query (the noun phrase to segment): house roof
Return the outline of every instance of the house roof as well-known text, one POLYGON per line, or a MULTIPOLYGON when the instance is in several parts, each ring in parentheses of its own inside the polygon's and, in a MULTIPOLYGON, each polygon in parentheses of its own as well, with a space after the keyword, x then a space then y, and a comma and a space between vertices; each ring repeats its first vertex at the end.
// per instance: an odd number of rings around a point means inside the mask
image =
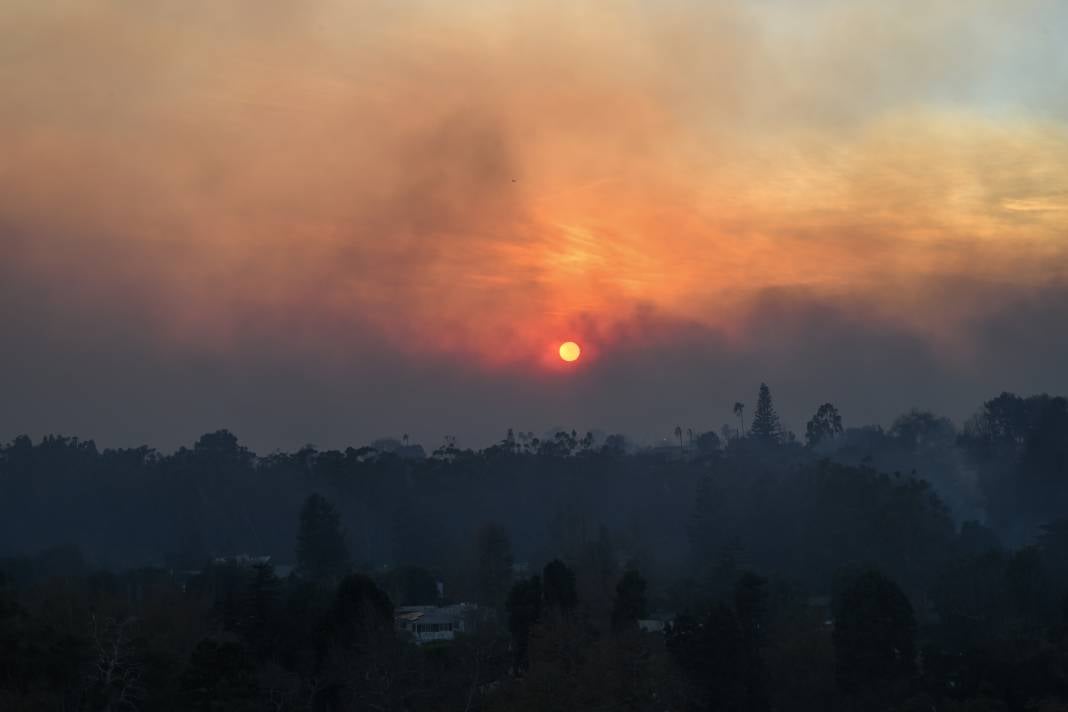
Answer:
POLYGON ((446 623, 455 622, 461 619, 466 615, 478 609, 474 604, 461 603, 452 605, 439 607, 431 606, 407 606, 396 609, 395 618, 398 622, 404 622, 411 623, 416 621, 429 624, 436 623, 446 623))

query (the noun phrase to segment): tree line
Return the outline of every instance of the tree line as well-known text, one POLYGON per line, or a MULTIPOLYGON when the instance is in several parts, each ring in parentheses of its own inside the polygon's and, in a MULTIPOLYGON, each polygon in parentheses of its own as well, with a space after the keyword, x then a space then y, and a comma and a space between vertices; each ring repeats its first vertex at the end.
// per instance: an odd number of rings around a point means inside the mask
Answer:
POLYGON ((768 387, 762 384, 751 418, 717 433, 677 433, 678 447, 636 449, 619 436, 602 439, 562 431, 543 438, 511 431, 495 446, 472 452, 448 440, 427 457, 405 440, 342 451, 301 450, 258 457, 223 430, 167 456, 145 448, 100 451, 91 443, 64 437, 18 438, 0 451, 0 709, 680 709, 1057 710, 1068 680, 1068 408, 1063 397, 999 395, 960 427, 931 413, 912 410, 887 427, 846 427, 832 403, 817 407, 802 440, 783 431, 768 387), (469 633, 446 645, 417 646, 394 629, 396 607, 464 601, 488 613, 469 633))

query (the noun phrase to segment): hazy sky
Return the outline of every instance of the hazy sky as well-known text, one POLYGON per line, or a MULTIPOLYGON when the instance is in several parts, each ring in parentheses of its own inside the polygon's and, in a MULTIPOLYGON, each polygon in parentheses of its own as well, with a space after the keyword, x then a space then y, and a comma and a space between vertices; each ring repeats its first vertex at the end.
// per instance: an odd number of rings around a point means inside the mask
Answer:
POLYGON ((885 422, 914 404, 961 419, 998 391, 1068 392, 1068 4, 1061 0, 501 1, 299 0, 7 0, 0 7, 0 437, 63 431, 111 445, 151 444, 167 449, 224 426, 261 452, 310 443, 337 446, 405 432, 433 447, 448 433, 473 446, 500 438, 508 426, 539 432, 551 426, 621 430, 649 440, 681 426, 718 430, 736 399, 752 403, 760 380, 767 380, 788 425, 799 431, 820 402, 837 402, 847 423, 885 422), (583 359, 565 367, 554 348, 568 338, 583 344, 583 359))

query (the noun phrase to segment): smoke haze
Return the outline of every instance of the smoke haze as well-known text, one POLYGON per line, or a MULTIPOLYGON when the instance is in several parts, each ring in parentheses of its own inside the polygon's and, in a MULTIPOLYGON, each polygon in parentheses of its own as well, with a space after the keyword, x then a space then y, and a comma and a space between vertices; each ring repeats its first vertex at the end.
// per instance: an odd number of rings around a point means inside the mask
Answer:
POLYGON ((325 2, 45 3, 16 0, 0 10, 5 46, 0 55, 0 273, 0 433, 74 432, 108 444, 174 446, 214 427, 229 427, 256 448, 346 444, 404 431, 435 445, 445 433, 475 446, 498 439, 506 428, 602 428, 655 439, 679 423, 706 431, 733 419, 728 407, 768 380, 788 424, 797 430, 820 402, 838 403, 848 423, 885 421, 916 404, 961 420, 989 394, 1067 389, 1068 191, 1068 54, 1053 29, 1068 23, 1063 2, 803 2, 625 3, 325 2), (552 354, 568 338, 584 345, 579 369, 563 369, 552 354))

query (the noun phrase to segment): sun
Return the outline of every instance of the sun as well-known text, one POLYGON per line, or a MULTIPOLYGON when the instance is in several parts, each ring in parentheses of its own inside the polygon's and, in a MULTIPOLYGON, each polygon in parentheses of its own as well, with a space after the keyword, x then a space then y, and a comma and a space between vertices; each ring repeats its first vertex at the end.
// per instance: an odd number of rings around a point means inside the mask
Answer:
POLYGON ((568 341, 560 345, 559 350, 560 357, 563 361, 572 362, 577 361, 581 353, 581 349, 578 344, 573 341, 568 341))

